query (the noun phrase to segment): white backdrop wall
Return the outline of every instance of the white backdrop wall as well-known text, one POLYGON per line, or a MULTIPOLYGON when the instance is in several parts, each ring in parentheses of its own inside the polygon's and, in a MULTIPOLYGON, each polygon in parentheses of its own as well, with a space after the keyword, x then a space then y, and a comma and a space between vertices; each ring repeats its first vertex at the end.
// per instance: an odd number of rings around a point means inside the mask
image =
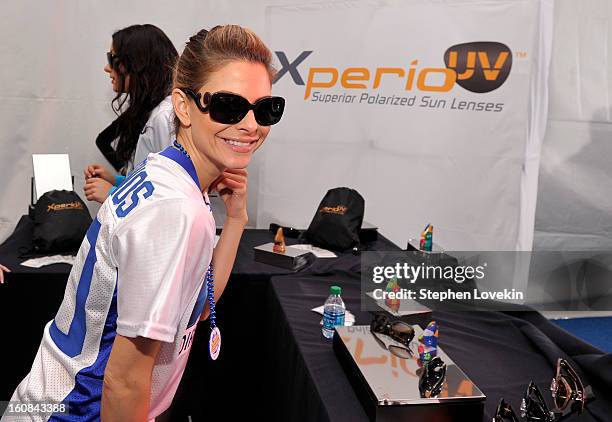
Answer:
MULTIPOLYGON (((429 221, 435 226, 434 237, 445 248, 457 250, 497 250, 530 249, 532 240, 540 146, 545 125, 546 86, 552 30, 552 2, 527 0, 485 1, 458 0, 441 2, 408 0, 404 1, 350 1, 269 8, 266 29, 270 43, 292 61, 304 51, 312 52, 298 70, 306 85, 300 85, 287 75, 277 81, 276 90, 288 98, 288 108, 282 125, 275 129, 274 140, 267 148, 260 174, 258 222, 263 224, 273 219, 303 227, 308 224, 322 195, 330 188, 344 184, 355 188, 366 197, 366 220, 375 224, 397 244, 404 245, 407 238, 416 236, 429 221), (374 76, 379 68, 407 69, 415 63, 415 75, 444 65, 445 51, 455 45, 477 41, 501 42, 509 47, 512 64, 506 81, 491 92, 470 92, 457 84, 442 92, 406 87, 405 78, 386 74, 377 87, 374 76), (349 89, 339 81, 346 68, 365 69, 370 75, 359 89, 349 89), (364 95, 415 99, 414 106, 362 101, 364 95), (336 71, 339 80, 332 87, 308 89, 313 69, 329 69, 311 79, 326 83, 336 71), (357 96, 351 103, 323 103, 316 99, 328 94, 357 96), (495 104, 490 110, 461 110, 456 106, 460 101, 495 104), (527 174, 525 163, 528 150, 534 164, 535 174, 527 174)), ((498 59, 497 53, 487 53, 492 64, 498 59)), ((432 78, 426 84, 439 86, 443 82, 432 78)))
MULTIPOLYGON (((180 52, 188 36, 201 28, 226 23, 237 23, 250 27, 269 41, 267 16, 274 7, 306 3, 302 0, 183 1, 179 2, 138 0, 127 2, 113 0, 82 2, 74 0, 41 2, 31 1, 4 3, 0 11, 2 17, 0 56, 4 76, 0 96, 0 207, 0 242, 12 231, 20 215, 25 214, 29 200, 29 182, 32 174, 30 154, 65 152, 70 154, 76 189, 80 194, 83 183, 82 170, 87 163, 104 161, 94 145, 95 137, 114 117, 109 104, 113 96, 107 75, 102 71, 112 32, 134 23, 154 23, 165 31, 180 52)), ((575 93, 582 86, 584 95, 580 118, 594 120, 583 112, 592 108, 600 112, 591 114, 602 124, 591 130, 582 128, 579 136, 572 136, 562 127, 555 138, 547 136, 539 195, 547 201, 539 203, 537 225, 542 232, 555 233, 562 244, 566 220, 551 217, 558 208, 584 195, 584 186, 591 186, 589 203, 596 204, 594 219, 605 222, 612 212, 612 205, 593 201, 603 196, 592 179, 586 178, 580 189, 568 192, 564 184, 572 177, 565 173, 560 177, 558 167, 569 161, 571 151, 577 149, 576 139, 590 139, 594 132, 602 142, 607 137, 610 118, 609 103, 600 90, 589 82, 593 76, 610 92, 610 65, 608 61, 610 44, 610 7, 607 0, 580 2, 557 0, 556 29, 551 72, 556 81, 570 80, 575 93), (586 73, 581 65, 594 61, 589 52, 597 50, 599 61, 586 73), (572 47, 572 60, 568 59, 567 49, 560 46, 559 38, 565 38, 572 47), (582 71, 577 78, 574 71, 577 65, 582 71), (570 25, 571 31, 565 32, 565 25, 570 25), (555 142, 562 137, 561 148, 555 142)), ((354 179, 348 174, 312 184, 322 170, 321 165, 314 168, 297 159, 290 167, 293 172, 313 175, 301 179, 305 186, 311 186, 305 195, 299 186, 285 186, 289 198, 295 198, 288 208, 278 208, 286 199, 283 191, 269 192, 270 182, 282 186, 283 180, 268 177, 270 169, 275 169, 274 149, 283 148, 282 132, 275 128, 263 148, 259 151, 250 168, 252 190, 249 199, 251 222, 265 227, 272 217, 297 226, 304 226, 314 213, 316 205, 328 187, 353 184, 354 179)), ((394 199, 397 193, 371 170, 370 184, 362 189, 366 199, 366 219, 381 226, 384 233, 400 244, 426 222, 438 223, 427 209, 418 212, 418 218, 407 221, 401 208, 395 206, 394 199), (373 201, 384 202, 384 207, 371 212, 373 201)), ((551 109, 558 120, 577 120, 576 115, 557 112, 566 109, 577 96, 563 97, 552 83, 551 109)), ((606 181, 611 172, 605 168, 606 158, 595 152, 602 164, 597 170, 606 181)), ((455 212, 451 206, 436 210, 436 217, 455 212)), ((585 222, 580 230, 588 232, 593 226, 585 222)), ((450 0, 433 2, 441 5, 454 3, 450 0)), ((515 244, 517 236, 503 241, 515 244)), ((554 126, 552 120, 548 126, 549 133, 554 126)))
MULTIPOLYGON (((0 242, 11 233, 20 216, 26 213, 30 198, 30 178, 32 174, 31 153, 69 153, 72 172, 75 177, 75 190, 82 196, 83 177, 82 171, 87 164, 95 162, 106 162, 95 146, 95 138, 115 117, 110 105, 113 95, 108 75, 103 72, 105 53, 109 50, 112 32, 135 23, 152 23, 164 30, 180 52, 189 36, 201 29, 224 23, 235 23, 248 26, 261 35, 264 31, 264 19, 267 0, 214 1, 186 0, 180 2, 139 0, 127 1, 112 0, 96 1, 60 0, 42 2, 33 0, 15 2, 3 1, 0 10, 1 27, 0 61, 3 71, 0 94, 0 226, 0 242)), ((251 185, 257 186, 257 162, 251 168, 251 185)), ((250 215, 255 216, 256 197, 253 193, 249 201, 250 215)), ((94 204, 89 204, 93 215, 98 207, 94 204)), ((292 0, 284 0, 283 4, 291 4, 292 0)))
POLYGON ((550 79, 550 101, 548 125, 542 152, 534 244, 535 249, 558 250, 577 250, 590 249, 609 250, 612 246, 612 196, 609 191, 612 183, 612 2, 608 0, 591 0, 583 1, 559 0, 555 3, 555 26, 550 79))

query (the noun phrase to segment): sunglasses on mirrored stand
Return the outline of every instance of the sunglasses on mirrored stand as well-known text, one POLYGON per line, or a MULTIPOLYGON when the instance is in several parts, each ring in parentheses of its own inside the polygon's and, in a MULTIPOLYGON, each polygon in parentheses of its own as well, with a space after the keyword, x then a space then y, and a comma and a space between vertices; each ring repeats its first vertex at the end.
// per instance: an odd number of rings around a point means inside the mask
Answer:
POLYGON ((391 337, 394 340, 408 347, 415 335, 414 328, 410 325, 402 321, 397 320, 391 321, 385 314, 377 314, 371 323, 370 327, 371 331, 391 337))
POLYGON ((436 398, 442 391, 446 377, 447 364, 438 356, 437 356, 425 363, 422 373, 419 380, 419 390, 422 398, 436 398))

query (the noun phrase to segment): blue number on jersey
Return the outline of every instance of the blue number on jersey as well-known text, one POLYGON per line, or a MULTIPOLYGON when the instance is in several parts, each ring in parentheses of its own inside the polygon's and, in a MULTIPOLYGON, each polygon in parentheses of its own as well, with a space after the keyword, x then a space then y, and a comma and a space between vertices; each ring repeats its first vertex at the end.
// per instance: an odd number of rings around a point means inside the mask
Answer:
POLYGON ((96 251, 96 243, 101 225, 99 221, 95 219, 88 230, 86 236, 90 247, 83 266, 78 284, 76 288, 75 312, 67 334, 64 334, 57 326, 55 320, 52 323, 49 330, 51 337, 59 349, 68 356, 74 357, 80 354, 82 350, 86 333, 86 313, 85 306, 90 290, 93 272, 97 260, 96 251))
POLYGON ((146 180, 147 176, 146 170, 144 166, 139 166, 135 171, 130 174, 113 195, 112 200, 114 205, 118 205, 115 211, 117 216, 121 218, 126 216, 138 205, 140 198, 140 194, 144 191, 142 197, 145 199, 152 195, 154 188, 153 184, 150 181, 146 180))

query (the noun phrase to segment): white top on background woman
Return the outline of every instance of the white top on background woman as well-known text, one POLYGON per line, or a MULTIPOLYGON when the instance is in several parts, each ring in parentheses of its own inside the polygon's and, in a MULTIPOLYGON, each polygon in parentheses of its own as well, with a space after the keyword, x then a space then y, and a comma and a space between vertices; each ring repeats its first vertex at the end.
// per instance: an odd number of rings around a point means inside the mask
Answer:
POLYGON ((171 140, 175 138, 174 129, 174 122, 175 115, 170 94, 152 111, 149 119, 146 123, 142 132, 138 139, 134 155, 134 159, 127 164, 127 174, 133 169, 134 165, 138 164, 145 160, 150 153, 155 153, 161 151, 170 145, 171 140))

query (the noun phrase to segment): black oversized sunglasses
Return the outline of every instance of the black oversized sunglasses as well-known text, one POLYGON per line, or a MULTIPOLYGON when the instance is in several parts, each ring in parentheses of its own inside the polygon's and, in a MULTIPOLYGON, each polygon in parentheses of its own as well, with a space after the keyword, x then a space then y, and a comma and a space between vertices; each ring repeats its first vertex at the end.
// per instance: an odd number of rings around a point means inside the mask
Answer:
POLYGON ((207 92, 203 94, 199 92, 197 93, 190 89, 182 88, 182 91, 192 98, 202 113, 209 113, 211 119, 219 123, 226 124, 235 124, 241 121, 251 109, 253 110, 255 118, 258 124, 264 126, 268 126, 273 125, 279 122, 283 114, 285 103, 284 98, 276 96, 265 97, 258 100, 253 104, 243 97, 236 94, 224 92, 219 92, 213 93, 207 92))
POLYGON ((109 67, 114 68, 118 61, 118 56, 112 53, 112 52, 106 52, 107 62, 109 66, 109 67))

